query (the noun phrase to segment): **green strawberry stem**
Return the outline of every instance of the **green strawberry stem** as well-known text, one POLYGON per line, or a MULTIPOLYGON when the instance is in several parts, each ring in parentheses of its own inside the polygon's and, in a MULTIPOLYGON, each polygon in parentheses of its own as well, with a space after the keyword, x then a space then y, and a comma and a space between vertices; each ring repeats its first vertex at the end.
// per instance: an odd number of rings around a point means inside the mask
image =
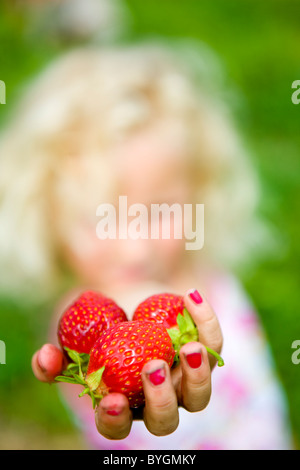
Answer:
POLYGON ((64 348, 69 356, 71 360, 66 369, 61 373, 64 374, 55 378, 56 381, 80 385, 84 386, 84 390, 77 396, 81 397, 85 395, 89 395, 91 397, 94 410, 99 401, 103 398, 99 394, 95 393, 100 383, 103 372, 104 371, 104 367, 92 374, 91 373, 87 379, 85 379, 89 358, 89 355, 84 353, 79 353, 66 347, 64 348))
MULTIPOLYGON (((193 341, 198 341, 199 337, 197 328, 190 314, 185 307, 182 314, 178 314, 177 318, 177 322, 178 328, 176 327, 171 328, 167 329, 168 333, 171 338, 175 352, 175 356, 173 366, 177 365, 179 362, 179 352, 182 346, 187 343, 193 341)), ((212 349, 204 345, 207 351, 217 359, 217 363, 220 368, 224 365, 224 361, 220 355, 212 349)))
POLYGON ((224 366, 224 364, 225 364, 223 359, 217 352, 206 346, 205 345, 206 350, 217 359, 217 365, 220 367, 224 366))
POLYGON ((64 371, 64 375, 73 375, 73 373, 76 373, 83 379, 86 372, 89 360, 89 354, 83 353, 78 353, 77 351, 64 347, 64 348, 68 355, 71 360, 71 361, 68 365, 66 371, 64 371))

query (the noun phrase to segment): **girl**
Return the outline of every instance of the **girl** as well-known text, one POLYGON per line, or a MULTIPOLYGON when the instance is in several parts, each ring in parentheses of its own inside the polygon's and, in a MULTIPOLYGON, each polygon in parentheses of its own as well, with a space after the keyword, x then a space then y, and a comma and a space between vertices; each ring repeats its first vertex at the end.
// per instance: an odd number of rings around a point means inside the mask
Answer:
POLYGON ((121 47, 74 50, 55 62, 35 82, 27 93, 14 119, 3 134, 1 144, 2 166, 1 177, 2 206, 0 251, 4 263, 2 284, 5 289, 16 288, 53 295, 71 284, 72 289, 59 303, 52 324, 49 343, 34 354, 32 364, 37 379, 51 382, 61 371, 63 364, 55 333, 58 317, 75 296, 86 287, 98 290, 115 299, 130 316, 137 304, 150 294, 166 291, 182 294, 199 330, 200 343, 190 343, 181 350, 181 367, 172 376, 165 368, 163 384, 154 385, 150 375, 165 366, 159 361, 148 363, 143 371, 143 382, 146 399, 143 420, 134 420, 124 395, 110 394, 101 401, 96 413, 96 426, 88 396, 78 399, 76 386, 60 385, 67 404, 74 412, 90 447, 100 449, 283 449, 291 446, 285 399, 276 376, 266 341, 253 306, 232 272, 233 262, 242 262, 244 252, 253 256, 260 242, 261 227, 254 216, 258 195, 256 179, 224 101, 219 99, 220 74, 217 62, 206 50, 191 56, 191 49, 173 51, 162 45, 143 44, 121 47), (128 205, 138 203, 150 208, 152 204, 205 204, 205 242, 202 250, 186 251, 184 239, 178 239, 171 233, 170 239, 98 239, 96 210, 100 203, 112 203, 117 211, 119 195, 127 195, 128 205), (221 352, 224 336, 225 367, 212 372, 203 343, 221 352), (195 353, 199 359, 197 368, 191 367, 187 358, 195 353), (216 88, 211 86, 216 77, 216 88))

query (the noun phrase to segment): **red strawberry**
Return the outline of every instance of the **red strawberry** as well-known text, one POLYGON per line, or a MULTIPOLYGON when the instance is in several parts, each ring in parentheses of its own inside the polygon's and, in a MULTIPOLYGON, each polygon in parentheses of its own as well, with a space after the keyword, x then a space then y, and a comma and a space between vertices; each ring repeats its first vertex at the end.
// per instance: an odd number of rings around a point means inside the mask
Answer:
POLYGON ((58 331, 58 337, 60 345, 65 349, 87 354, 89 353, 93 345, 103 331, 117 323, 127 321, 126 313, 111 299, 97 292, 91 291, 85 291, 69 306, 63 314, 59 322, 58 331))
POLYGON ((135 311, 133 316, 133 320, 137 320, 142 321, 146 320, 149 321, 154 321, 158 323, 162 323, 166 328, 170 328, 174 327, 178 328, 177 321, 178 314, 182 315, 184 308, 184 302, 182 296, 169 293, 164 293, 160 294, 152 295, 138 305, 135 311))
POLYGON ((110 392, 118 392, 126 395, 129 401, 130 407, 137 407, 143 404, 144 398, 141 375, 142 368, 149 361, 155 359, 164 359, 171 368, 175 354, 170 337, 163 326, 150 322, 145 322, 133 321, 131 322, 121 323, 105 331, 96 342, 90 352, 90 359, 85 380, 87 386, 81 395, 87 393, 91 395, 95 404, 95 400, 99 399, 110 392))
MULTIPOLYGON (((183 296, 170 293, 161 293, 149 297, 139 304, 133 315, 133 320, 143 321, 143 320, 155 322, 161 324, 166 327, 172 341, 176 354, 174 361, 175 366, 179 361, 179 351, 182 345, 192 341, 198 341, 198 330, 191 316, 185 307, 183 296)), ((223 359, 214 351, 206 346, 209 353, 213 354, 217 358, 219 366, 225 365, 223 359)))
MULTIPOLYGON (((137 407, 143 404, 144 398, 141 376, 141 371, 145 363, 153 359, 164 359, 170 367, 179 362, 179 350, 182 345, 191 341, 198 341, 198 330, 184 304, 182 296, 164 293, 150 297, 140 304, 134 313, 133 321, 122 321, 106 329, 101 330, 88 355, 67 350, 73 361, 63 373, 63 376, 56 377, 56 381, 61 381, 84 385, 84 390, 79 396, 89 394, 93 401, 93 407, 105 395, 111 392, 118 392, 126 395, 131 407, 137 407), (84 360, 83 355, 89 358, 88 366, 84 360)), ((205 348, 217 358, 219 367, 223 365, 224 361, 216 352, 207 347, 205 348)))

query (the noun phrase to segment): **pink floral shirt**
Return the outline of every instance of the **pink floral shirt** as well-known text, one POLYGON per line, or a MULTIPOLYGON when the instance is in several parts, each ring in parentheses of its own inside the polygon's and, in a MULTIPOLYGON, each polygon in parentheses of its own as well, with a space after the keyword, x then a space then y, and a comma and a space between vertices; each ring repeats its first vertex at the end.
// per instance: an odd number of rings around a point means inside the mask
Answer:
POLYGON ((259 449, 270 450, 289 449, 293 447, 286 400, 283 389, 276 375, 273 362, 268 345, 254 309, 237 280, 231 276, 218 276, 213 282, 207 297, 218 316, 224 337, 222 356, 225 361, 225 366, 221 368, 215 367, 212 376, 212 394, 210 402, 206 409, 200 412, 190 413, 183 408, 179 408, 180 420, 179 425, 175 432, 167 436, 154 436, 146 428, 143 421, 134 421, 129 436, 122 440, 109 440, 97 433, 89 397, 75 398, 73 394, 67 398, 68 405, 76 411, 75 420, 84 434, 88 447, 92 449, 123 450, 206 450, 255 450, 259 449))

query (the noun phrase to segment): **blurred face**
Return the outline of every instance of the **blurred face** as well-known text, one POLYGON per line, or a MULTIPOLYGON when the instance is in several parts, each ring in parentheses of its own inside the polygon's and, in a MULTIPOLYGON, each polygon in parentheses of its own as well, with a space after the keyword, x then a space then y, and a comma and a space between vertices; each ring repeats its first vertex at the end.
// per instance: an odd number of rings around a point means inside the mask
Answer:
MULTIPOLYGON (((73 156, 67 162, 57 186, 59 201, 58 233, 64 256, 70 266, 79 276, 82 281, 106 290, 113 289, 123 290, 143 282, 166 282, 180 267, 185 249, 185 239, 175 239, 172 235, 173 220, 171 216, 171 239, 151 239, 150 231, 151 225, 151 204, 180 204, 192 202, 190 190, 183 136, 171 129, 155 128, 142 132, 113 147, 105 156, 101 155, 101 165, 98 157, 85 146, 86 153, 80 152, 82 156, 73 156), (137 203, 142 204, 147 208, 149 229, 149 238, 134 240, 128 238, 122 241, 118 237, 119 195, 126 196, 128 206, 137 203), (97 222, 96 209, 102 203, 112 203, 116 210, 117 239, 100 240, 96 233, 97 222), (103 189, 107 198, 103 200, 103 189)), ((128 216, 128 225, 133 217, 128 216)))

